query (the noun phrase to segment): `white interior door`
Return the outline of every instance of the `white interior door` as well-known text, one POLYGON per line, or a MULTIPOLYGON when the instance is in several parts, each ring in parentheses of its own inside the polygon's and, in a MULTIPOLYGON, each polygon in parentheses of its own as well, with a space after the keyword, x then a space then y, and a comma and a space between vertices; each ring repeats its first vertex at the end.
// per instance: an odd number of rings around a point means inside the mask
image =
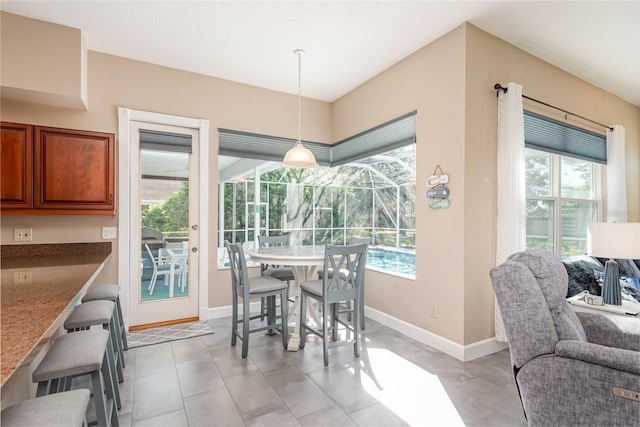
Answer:
POLYGON ((197 129, 131 120, 129 130, 130 153, 129 228, 130 251, 129 328, 199 319, 199 268, 200 258, 199 247, 200 237, 199 214, 199 133, 197 129))

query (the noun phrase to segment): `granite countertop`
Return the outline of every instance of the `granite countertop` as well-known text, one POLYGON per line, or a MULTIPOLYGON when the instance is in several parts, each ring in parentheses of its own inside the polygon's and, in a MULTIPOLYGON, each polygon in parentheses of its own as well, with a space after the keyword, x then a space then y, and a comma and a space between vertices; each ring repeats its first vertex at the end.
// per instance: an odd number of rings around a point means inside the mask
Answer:
POLYGON ((84 293, 104 264, 111 252, 111 242, 100 242, 96 243, 78 243, 47 245, 17 245, 1 246, 1 382, 3 387, 15 370, 24 365, 28 365, 42 347, 61 325, 79 294, 84 293))

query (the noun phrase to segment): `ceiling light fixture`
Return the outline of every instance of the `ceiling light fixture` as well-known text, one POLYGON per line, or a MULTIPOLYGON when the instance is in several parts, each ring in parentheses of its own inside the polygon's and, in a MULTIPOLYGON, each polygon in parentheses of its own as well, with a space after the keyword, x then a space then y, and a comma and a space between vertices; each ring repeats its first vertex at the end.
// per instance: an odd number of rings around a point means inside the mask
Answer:
POLYGON ((297 140, 293 148, 290 149, 286 154, 283 161, 283 166, 290 168, 300 169, 303 168, 312 168, 317 166, 317 162, 313 153, 302 145, 301 136, 301 66, 301 56, 306 52, 301 49, 296 49, 293 53, 297 55, 298 59, 298 131, 297 140))

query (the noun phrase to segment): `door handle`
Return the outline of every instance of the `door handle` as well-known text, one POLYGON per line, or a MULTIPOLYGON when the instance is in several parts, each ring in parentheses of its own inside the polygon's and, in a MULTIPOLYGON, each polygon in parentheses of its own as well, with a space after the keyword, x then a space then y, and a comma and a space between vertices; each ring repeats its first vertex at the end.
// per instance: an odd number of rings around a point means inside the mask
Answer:
POLYGON ((198 226, 199 225, 195 224, 190 227, 194 230, 198 230, 198 226))

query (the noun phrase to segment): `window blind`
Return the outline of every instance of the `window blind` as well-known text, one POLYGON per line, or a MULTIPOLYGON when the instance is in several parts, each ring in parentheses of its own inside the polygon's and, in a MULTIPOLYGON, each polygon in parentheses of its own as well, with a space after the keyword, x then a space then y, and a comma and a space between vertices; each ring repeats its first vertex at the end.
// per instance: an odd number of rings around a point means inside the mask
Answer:
POLYGON ((331 153, 331 165, 334 166, 344 164, 354 160, 359 159, 407 145, 415 142, 416 112, 414 111, 339 142, 332 146, 331 153))
POLYGON ((602 135, 534 113, 525 110, 524 115, 525 147, 586 160, 602 164, 607 164, 606 147, 606 137, 602 135))
MULTIPOLYGON (((293 147, 296 141, 292 139, 276 137, 226 129, 219 129, 219 155, 243 158, 277 161, 282 161, 287 151, 293 147)), ((312 151, 319 165, 329 166, 330 158, 329 152, 331 147, 324 144, 302 141, 304 147, 312 151)))
POLYGON ((192 153, 192 139, 191 135, 157 131, 144 129, 140 129, 140 149, 144 149, 158 151, 164 151, 188 153, 192 153))
MULTIPOLYGON (((339 142, 332 146, 316 143, 303 141, 303 145, 314 153, 318 164, 325 166, 335 166, 383 152, 415 142, 415 111, 339 142)), ((295 144, 295 140, 226 129, 219 129, 219 155, 277 161, 281 161, 288 150, 295 144)))

